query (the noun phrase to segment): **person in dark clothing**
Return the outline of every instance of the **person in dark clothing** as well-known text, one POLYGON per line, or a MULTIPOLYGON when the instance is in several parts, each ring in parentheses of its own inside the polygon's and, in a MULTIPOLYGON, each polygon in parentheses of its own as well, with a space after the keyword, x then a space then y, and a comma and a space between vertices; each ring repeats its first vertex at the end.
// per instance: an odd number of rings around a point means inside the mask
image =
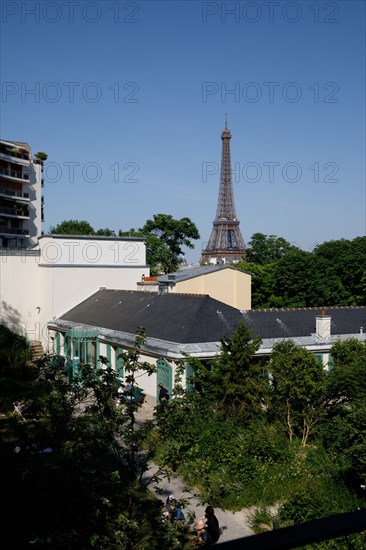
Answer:
POLYGON ((165 400, 169 400, 169 393, 167 389, 165 388, 164 388, 163 384, 159 383, 158 385, 159 389, 159 401, 165 400))
POLYGON ((206 520, 204 533, 203 533, 202 537, 205 543, 205 545, 209 545, 217 542, 220 536, 220 531, 218 519, 215 515, 214 510, 212 506, 207 506, 205 512, 205 516, 206 520))

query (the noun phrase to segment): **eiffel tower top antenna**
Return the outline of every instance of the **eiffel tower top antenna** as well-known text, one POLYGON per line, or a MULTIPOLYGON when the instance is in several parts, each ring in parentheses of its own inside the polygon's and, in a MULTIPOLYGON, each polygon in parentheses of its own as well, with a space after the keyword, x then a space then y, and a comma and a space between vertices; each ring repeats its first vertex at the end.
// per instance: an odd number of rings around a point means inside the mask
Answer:
POLYGON ((227 113, 225 113, 225 129, 228 129, 227 124, 227 113))

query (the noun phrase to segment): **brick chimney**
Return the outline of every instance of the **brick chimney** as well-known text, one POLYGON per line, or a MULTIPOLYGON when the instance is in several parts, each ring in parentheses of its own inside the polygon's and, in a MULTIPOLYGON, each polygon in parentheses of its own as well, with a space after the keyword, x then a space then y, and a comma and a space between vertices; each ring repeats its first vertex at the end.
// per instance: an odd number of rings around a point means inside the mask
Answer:
POLYGON ((330 339, 331 335, 331 316, 327 316, 325 309, 323 308, 320 316, 316 316, 316 337, 324 341, 328 341, 330 339))

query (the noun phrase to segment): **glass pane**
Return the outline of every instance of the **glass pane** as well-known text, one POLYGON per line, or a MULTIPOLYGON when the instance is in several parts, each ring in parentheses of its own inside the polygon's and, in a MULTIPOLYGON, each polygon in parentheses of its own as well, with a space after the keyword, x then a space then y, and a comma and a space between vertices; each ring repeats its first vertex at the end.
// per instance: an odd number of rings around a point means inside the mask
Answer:
POLYGON ((80 344, 78 339, 73 339, 72 342, 72 357, 80 357, 80 344))
POLYGON ((87 363, 95 366, 96 362, 96 342, 93 340, 87 340, 87 363))

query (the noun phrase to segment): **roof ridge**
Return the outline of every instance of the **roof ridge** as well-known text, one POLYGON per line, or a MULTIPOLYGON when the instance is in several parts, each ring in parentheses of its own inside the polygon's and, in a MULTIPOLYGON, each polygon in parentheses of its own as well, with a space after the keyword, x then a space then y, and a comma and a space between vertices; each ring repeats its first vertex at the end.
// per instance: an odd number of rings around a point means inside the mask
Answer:
POLYGON ((324 311, 333 310, 345 310, 366 309, 366 306, 362 305, 360 306, 317 306, 293 308, 289 307, 290 308, 259 308, 244 310, 243 311, 256 313, 259 312, 279 312, 284 311, 282 312, 295 311, 305 311, 326 310, 324 311))

